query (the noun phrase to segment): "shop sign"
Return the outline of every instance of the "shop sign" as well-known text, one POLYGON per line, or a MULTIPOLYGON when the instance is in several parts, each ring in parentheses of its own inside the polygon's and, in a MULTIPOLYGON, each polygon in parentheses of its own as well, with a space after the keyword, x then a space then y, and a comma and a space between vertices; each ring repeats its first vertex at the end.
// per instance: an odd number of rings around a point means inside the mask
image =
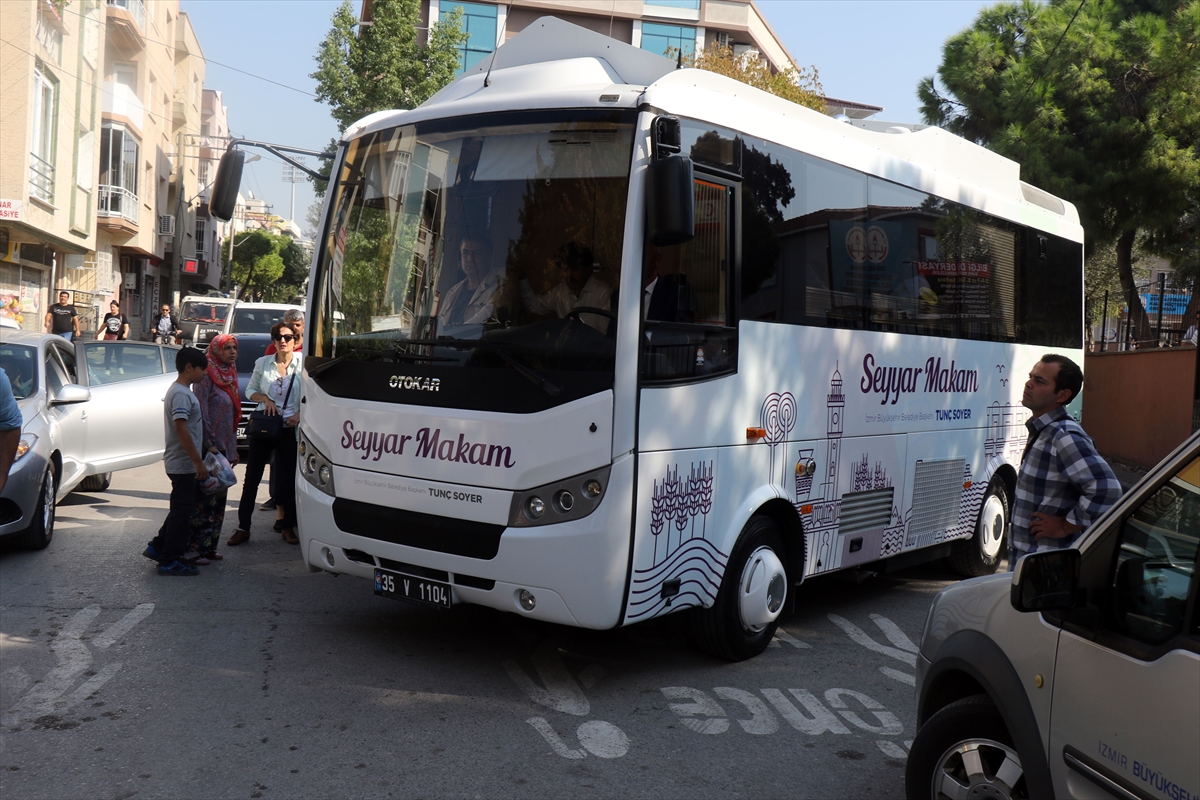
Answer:
POLYGON ((21 200, 0 198, 0 220, 11 221, 22 221, 22 214, 23 204, 21 200))

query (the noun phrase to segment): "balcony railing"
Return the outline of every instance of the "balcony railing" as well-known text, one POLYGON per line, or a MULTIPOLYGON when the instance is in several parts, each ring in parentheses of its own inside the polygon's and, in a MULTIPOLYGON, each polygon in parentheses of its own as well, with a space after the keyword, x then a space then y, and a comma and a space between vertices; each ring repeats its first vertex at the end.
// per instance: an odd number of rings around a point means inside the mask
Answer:
POLYGON ((56 169, 54 165, 44 160, 36 154, 30 153, 30 195, 44 202, 52 204, 54 199, 56 169))
POLYGON ((146 9, 143 0, 105 0, 108 6, 124 9, 132 15, 143 33, 146 31, 146 9))
POLYGON ((101 184, 98 188, 98 215, 102 217, 121 217, 134 225, 138 225, 139 217, 139 200, 136 194, 123 187, 118 186, 101 184))

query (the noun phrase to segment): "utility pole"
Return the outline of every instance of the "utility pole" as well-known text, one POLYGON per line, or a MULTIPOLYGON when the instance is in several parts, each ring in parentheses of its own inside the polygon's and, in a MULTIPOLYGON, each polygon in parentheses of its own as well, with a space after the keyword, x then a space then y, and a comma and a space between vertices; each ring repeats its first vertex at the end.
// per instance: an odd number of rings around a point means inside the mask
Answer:
MULTIPOLYGON (((295 185, 307 179, 300 169, 290 164, 283 165, 282 182, 291 183, 291 200, 289 221, 295 222, 295 185)), ((306 163, 305 157, 299 156, 296 160, 302 165, 306 163)))
POLYGON ((182 130, 177 135, 175 189, 177 201, 176 205, 172 255, 168 291, 172 307, 176 309, 180 308, 182 273, 184 230, 186 219, 184 175, 184 161, 183 146, 184 136, 182 130))

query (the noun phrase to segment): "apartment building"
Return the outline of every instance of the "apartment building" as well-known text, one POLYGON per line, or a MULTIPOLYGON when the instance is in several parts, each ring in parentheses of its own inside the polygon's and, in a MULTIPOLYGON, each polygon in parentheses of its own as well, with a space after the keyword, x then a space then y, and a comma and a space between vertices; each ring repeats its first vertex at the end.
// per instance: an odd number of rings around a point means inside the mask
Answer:
MULTIPOLYGON (((99 0, 72 2, 0 2, 0 81, 4 96, 0 118, 0 314, 29 330, 42 330, 45 316, 66 273, 88 274, 91 284, 110 287, 115 283, 110 263, 96 257, 96 208, 98 192, 95 169, 100 137, 100 102, 97 87, 102 69, 102 37, 104 10, 99 0)), ((78 295, 76 301, 90 306, 90 295, 78 295)))
POLYGON ((230 140, 228 110, 223 101, 222 92, 214 89, 203 89, 199 146, 199 166, 197 195, 199 203, 194 223, 194 257, 197 263, 195 290, 199 291, 201 285, 208 288, 218 288, 222 275, 222 258, 219 245, 229 236, 234 225, 212 217, 209 207, 210 195, 217 173, 219 162, 230 140))
MULTIPOLYGON (((422 0, 422 24, 426 28, 454 9, 462 7, 468 40, 460 51, 460 74, 487 56, 501 44, 540 17, 550 15, 658 54, 690 55, 717 44, 730 47, 736 55, 753 53, 766 60, 775 71, 799 67, 753 0, 511 0, 480 0, 471 3, 460 0, 422 0)), ((883 110, 879 106, 827 97, 827 113, 853 118, 866 118, 883 110)), ((363 0, 362 20, 370 21, 371 0, 363 0)))
POLYGON ((220 268, 208 269, 217 231, 208 225, 202 180, 204 59, 187 15, 179 11, 179 0, 31 0, 0 3, 0 17, 5 35, 0 40, 0 84, 5 87, 4 111, 0 116, 0 313, 28 330, 42 330, 46 311, 61 289, 70 291, 85 330, 93 330, 112 299, 119 299, 135 333, 147 330, 158 303, 191 291, 205 291, 219 284, 220 268), (172 265, 180 269, 172 285, 172 265))

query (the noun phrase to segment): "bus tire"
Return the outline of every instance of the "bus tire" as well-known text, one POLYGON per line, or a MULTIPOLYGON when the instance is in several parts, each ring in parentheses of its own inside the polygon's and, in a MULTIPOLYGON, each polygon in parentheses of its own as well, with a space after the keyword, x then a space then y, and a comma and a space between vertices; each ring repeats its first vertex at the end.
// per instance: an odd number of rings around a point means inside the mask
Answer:
POLYGON ((746 523, 734 547, 713 606, 694 610, 691 622, 691 635, 696 644, 709 654, 732 661, 744 660, 760 654, 773 639, 786 598, 789 584, 783 540, 775 521, 765 516, 754 516, 746 523))
POLYGON ((1010 506, 1003 480, 995 479, 989 485, 983 500, 973 535, 969 538, 952 542, 949 560, 953 571, 964 577, 975 577, 995 573, 1004 554, 1010 520, 1010 506))

